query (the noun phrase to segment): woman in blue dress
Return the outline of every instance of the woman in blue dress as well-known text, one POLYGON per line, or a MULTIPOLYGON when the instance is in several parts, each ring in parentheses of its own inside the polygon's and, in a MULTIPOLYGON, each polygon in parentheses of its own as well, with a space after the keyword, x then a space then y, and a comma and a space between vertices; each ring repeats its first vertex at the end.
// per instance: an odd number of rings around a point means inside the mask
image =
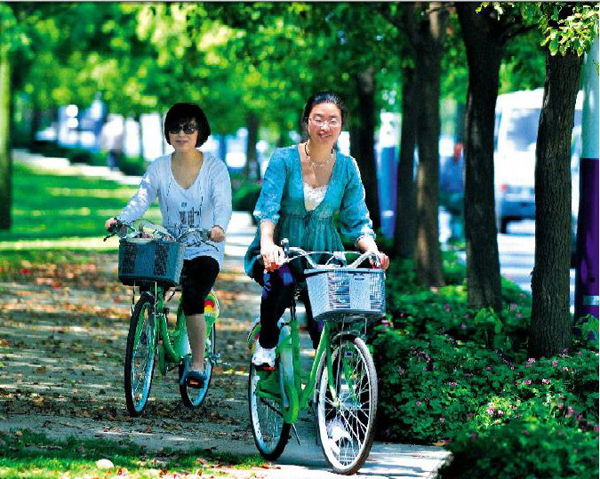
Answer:
MULTIPOLYGON (((246 254, 245 267, 247 274, 263 286, 260 311, 261 335, 252 360, 256 366, 267 365, 273 367, 279 332, 277 322, 291 302, 299 275, 286 264, 282 266, 283 252, 279 244, 282 238, 288 238, 291 246, 299 247, 309 251, 343 251, 341 234, 362 251, 376 251, 384 270, 389 266, 389 258, 378 250, 365 200, 365 194, 356 160, 337 151, 337 142, 346 118, 346 110, 339 96, 332 92, 321 92, 309 97, 302 118, 302 125, 306 132, 307 140, 299 144, 276 150, 270 159, 254 214, 260 225, 256 235, 246 254), (338 218, 340 232, 335 228, 334 217, 338 218)), ((319 336, 318 327, 313 322, 311 333, 314 344, 319 336)), ((304 300, 311 325, 310 304, 304 300)))

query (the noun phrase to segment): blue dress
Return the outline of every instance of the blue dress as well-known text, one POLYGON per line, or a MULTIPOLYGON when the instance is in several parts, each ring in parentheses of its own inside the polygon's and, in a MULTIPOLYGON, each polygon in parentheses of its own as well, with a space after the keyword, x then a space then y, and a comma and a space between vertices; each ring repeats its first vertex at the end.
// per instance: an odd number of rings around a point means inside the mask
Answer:
MULTIPOLYGON (((276 224, 274 238, 276 244, 280 244, 281 239, 288 238, 291 246, 299 247, 309 251, 339 251, 344 249, 340 235, 334 223, 334 218, 337 218, 341 233, 346 239, 356 244, 359 239, 367 235, 375 237, 365 200, 365 193, 356 161, 352 157, 336 152, 336 160, 324 199, 313 211, 307 211, 305 206, 301 160, 297 145, 276 149, 271 158, 264 179, 262 189, 253 214, 258 221, 269 220, 276 224)), ((245 271, 251 278, 256 257, 260 252, 260 227, 245 256, 245 271)))

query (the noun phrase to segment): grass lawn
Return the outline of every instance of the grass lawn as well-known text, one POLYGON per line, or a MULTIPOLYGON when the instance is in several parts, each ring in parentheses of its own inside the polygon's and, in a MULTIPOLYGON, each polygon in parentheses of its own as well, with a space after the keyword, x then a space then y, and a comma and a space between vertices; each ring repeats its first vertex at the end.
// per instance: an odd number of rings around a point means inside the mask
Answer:
POLYGON ((157 477, 168 478, 197 478, 202 477, 229 478, 238 477, 243 478, 256 476, 248 469, 264 466, 264 461, 257 456, 245 457, 238 457, 228 454, 219 454, 206 450, 184 451, 163 450, 152 452, 127 442, 117 444, 113 441, 99 440, 83 440, 72 438, 65 440, 52 440, 44 435, 25 430, 8 433, 0 433, 0 477, 7 478, 96 478, 125 477, 133 479, 157 477))
MULTIPOLYGON (((71 248, 82 249, 106 247, 102 240, 105 233, 103 224, 108 217, 118 214, 135 191, 135 187, 122 185, 112 180, 94 177, 76 176, 70 175, 68 170, 41 170, 16 162, 13 171, 13 199, 12 216, 13 224, 10 231, 0 231, 0 250, 48 248, 71 248)), ((160 212, 155 204, 145 216, 152 221, 160 222, 160 212)), ((110 247, 116 247, 116 243, 112 241, 110 247)))

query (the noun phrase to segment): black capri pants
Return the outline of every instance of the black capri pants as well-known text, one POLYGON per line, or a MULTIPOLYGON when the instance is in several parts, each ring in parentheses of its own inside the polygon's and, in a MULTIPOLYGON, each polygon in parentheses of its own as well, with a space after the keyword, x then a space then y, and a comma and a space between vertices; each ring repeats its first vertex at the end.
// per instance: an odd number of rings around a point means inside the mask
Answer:
POLYGON ((199 256, 189 260, 184 260, 182 272, 182 302, 183 310, 186 316, 196 315, 204 313, 204 308, 205 300, 212 288, 219 272, 219 264, 214 258, 206 256, 199 256))

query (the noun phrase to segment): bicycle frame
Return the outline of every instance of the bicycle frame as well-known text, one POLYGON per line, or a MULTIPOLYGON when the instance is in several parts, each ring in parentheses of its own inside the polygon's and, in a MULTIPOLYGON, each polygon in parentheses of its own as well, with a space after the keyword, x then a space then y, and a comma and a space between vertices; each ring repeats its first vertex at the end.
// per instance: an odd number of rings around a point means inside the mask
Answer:
MULTIPOLYGON (((332 382, 334 377, 332 355, 330 344, 332 323, 325 321, 318 346, 308 376, 303 378, 300 354, 301 349, 299 328, 296 316, 296 306, 294 301, 290 309, 292 319, 281 328, 278 348, 282 371, 281 389, 284 393, 282 414, 286 423, 295 424, 300 411, 307 408, 310 400, 314 394, 318 371, 323 355, 325 355, 328 374, 328 386, 333 402, 337 402, 337 394, 335 386, 332 382), (292 370, 288 369, 291 358, 292 370), (306 381, 303 386, 303 379, 306 381)), ((342 360, 342 367, 347 368, 347 364, 342 360)), ((350 378, 351 374, 346 374, 346 378, 350 378)), ((353 391, 354 387, 349 389, 353 391)))
MULTIPOLYGON (((151 294, 154 298, 154 309, 153 313, 156 320, 155 329, 158 334, 157 338, 161 340, 158 345, 158 363, 159 369, 163 375, 167 373, 169 364, 177 365, 182 357, 190 353, 185 315, 183 311, 181 302, 178 307, 176 323, 174 330, 169 331, 167 314, 165 312, 165 295, 165 289, 155 283, 153 292, 149 291, 141 294, 151 294)), ((207 335, 211 331, 218 316, 219 306, 215 293, 212 290, 207 298, 209 308, 205 312, 205 316, 207 335)))

